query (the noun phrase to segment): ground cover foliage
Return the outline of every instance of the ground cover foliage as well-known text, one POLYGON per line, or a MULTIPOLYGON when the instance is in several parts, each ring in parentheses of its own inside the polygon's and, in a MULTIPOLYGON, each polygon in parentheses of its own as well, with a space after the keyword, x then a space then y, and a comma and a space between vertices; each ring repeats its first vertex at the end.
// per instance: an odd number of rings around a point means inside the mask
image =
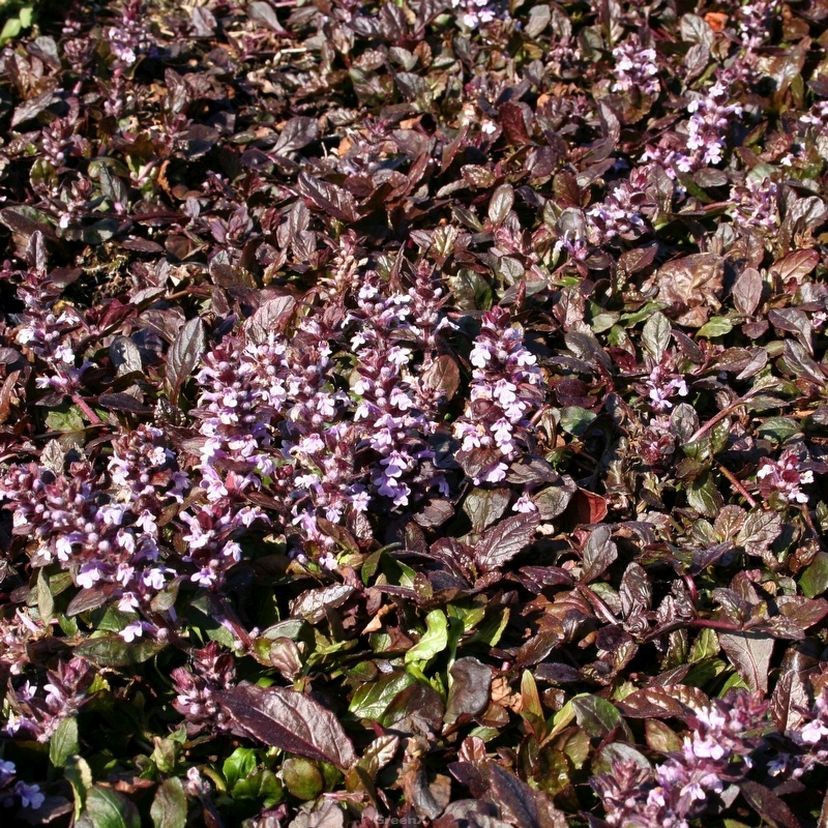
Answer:
POLYGON ((482 0, 130 3, 8 4, 0 73, 0 515, 0 822, 84 826, 312 826, 418 824, 441 826, 813 826, 825 823, 828 708, 825 475, 828 402, 825 169, 828 158, 828 5, 824 2, 487 2, 482 0))

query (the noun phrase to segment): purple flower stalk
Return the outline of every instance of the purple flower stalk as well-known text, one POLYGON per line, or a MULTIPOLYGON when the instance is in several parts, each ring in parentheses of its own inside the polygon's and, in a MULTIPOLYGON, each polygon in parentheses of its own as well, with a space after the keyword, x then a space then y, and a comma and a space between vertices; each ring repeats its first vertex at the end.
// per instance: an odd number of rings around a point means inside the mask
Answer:
POLYGON ((598 245, 604 244, 617 237, 628 240, 636 239, 648 230, 644 212, 650 212, 652 207, 647 196, 642 189, 634 186, 628 181, 623 181, 614 185, 609 191, 603 201, 594 204, 586 211, 589 238, 592 243, 598 245))
POLYGON ((476 29, 494 20, 496 16, 496 12, 489 0, 452 0, 452 8, 458 10, 459 20, 467 29, 476 29))
POLYGON ((542 379, 536 358, 524 347, 522 329, 510 324, 508 311, 499 306, 483 314, 483 325, 470 354, 470 362, 474 366, 468 404, 464 413, 455 423, 454 434, 462 442, 458 457, 461 461, 476 452, 484 457, 483 468, 474 482, 498 482, 504 479, 509 463, 517 458, 522 447, 531 439, 532 427, 530 419, 543 401, 541 386, 542 379))
POLYGON ((761 231, 777 231, 781 221, 778 207, 779 187, 775 182, 767 178, 760 181, 749 178, 744 185, 734 187, 732 194, 734 198, 736 220, 741 224, 756 228, 761 231))
POLYGON ((47 742, 61 721, 76 714, 88 699, 88 691, 94 677, 91 665, 79 656, 67 662, 59 662, 56 668, 47 672, 47 682, 41 685, 33 685, 27 681, 22 685, 11 688, 8 698, 11 709, 5 729, 8 735, 23 735, 41 742, 47 742))
POLYGON ((126 67, 133 66, 144 53, 148 52, 152 44, 152 38, 146 24, 146 16, 142 0, 127 0, 123 8, 120 21, 106 29, 107 41, 112 52, 119 64, 126 67))
POLYGON ((612 85, 613 91, 619 91, 628 92, 635 89, 642 94, 650 96, 657 94, 660 89, 656 51, 652 48, 644 48, 637 35, 630 35, 626 40, 614 48, 612 54, 615 61, 614 71, 615 79, 612 85))
POLYGON ((124 594, 145 599, 164 588, 174 572, 159 560, 157 506, 153 512, 153 499, 142 497, 127 504, 117 501, 101 483, 88 461, 76 461, 70 465, 69 474, 56 475, 53 471, 34 465, 12 467, 0 484, 0 500, 13 510, 13 533, 34 538, 39 544, 32 554, 32 564, 39 567, 54 563, 72 572, 79 587, 90 588, 99 583, 110 583, 120 588, 124 594))
POLYGON ((716 796, 722 792, 727 784, 741 780, 752 766, 751 755, 760 743, 766 720, 767 702, 744 691, 734 691, 722 700, 714 700, 710 706, 697 711, 690 721, 691 729, 685 737, 681 751, 672 755, 652 771, 630 760, 614 763, 612 773, 595 778, 591 783, 604 803, 607 823, 614 828, 649 828, 654 825, 670 828, 687 828, 689 820, 702 815, 716 796))

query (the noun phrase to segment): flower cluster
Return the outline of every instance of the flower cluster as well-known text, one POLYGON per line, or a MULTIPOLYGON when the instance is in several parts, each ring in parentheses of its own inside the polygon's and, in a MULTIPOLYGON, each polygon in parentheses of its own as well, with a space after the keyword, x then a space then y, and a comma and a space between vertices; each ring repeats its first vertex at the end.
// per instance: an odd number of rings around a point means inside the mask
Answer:
POLYGON ((68 475, 33 464, 12 467, 0 484, 0 499, 13 509, 14 533, 34 539, 38 545, 32 551, 32 565, 43 566, 55 563, 72 572, 79 587, 89 588, 100 582, 113 584, 120 589, 125 606, 133 607, 165 586, 173 573, 160 558, 157 513, 148 508, 145 497, 127 504, 118 501, 99 483, 98 476, 88 461, 80 460, 70 463, 68 475))
POLYGON ((476 29, 486 24, 491 22, 496 18, 497 14, 490 0, 451 0, 452 8, 457 10, 458 18, 462 25, 469 29, 476 29))
POLYGON ((778 460, 763 458, 759 469, 756 474, 759 484, 759 490, 763 497, 768 498, 775 495, 787 503, 808 503, 808 494, 800 488, 814 481, 813 471, 802 469, 802 462, 796 451, 792 449, 786 449, 780 456, 778 460))
POLYGON ((797 711, 801 720, 796 727, 789 728, 786 732, 789 741, 788 745, 790 749, 778 753, 768 762, 768 770, 772 776, 786 778, 799 779, 818 765, 828 765, 828 685, 822 684, 822 690, 817 693, 813 705, 809 708, 802 707, 797 711))
MULTIPOLYGON (((661 470, 673 455, 675 451, 676 439, 671 430, 671 423, 669 417, 663 416, 654 416, 650 420, 643 432, 638 443, 642 460, 654 470, 661 470)), ((665 399, 661 404, 669 406, 669 401, 665 399)))
POLYGON ((106 29, 107 42, 118 63, 125 67, 129 67, 136 63, 141 56, 149 50, 153 43, 151 34, 146 24, 146 12, 142 0, 126 0, 121 13, 121 19, 115 24, 106 29))
POLYGON ((592 784, 604 803, 607 823, 614 828, 643 828, 656 825, 668 828, 688 828, 689 820, 703 814, 712 800, 725 789, 726 784, 740 780, 752 766, 751 756, 761 740, 766 721, 767 703, 743 691, 736 691, 696 712, 690 721, 692 728, 684 740, 681 752, 674 754, 651 771, 632 760, 623 760, 613 764, 613 772, 596 778, 592 784))
POLYGON ((643 188, 635 186, 631 179, 615 183, 609 190, 603 201, 591 205, 586 212, 588 227, 588 234, 590 242, 597 245, 605 244, 617 237, 628 240, 636 239, 647 231, 646 214, 652 211, 652 205, 643 188))
POLYGON ((445 393, 430 379, 437 368, 438 337, 445 321, 441 311, 444 295, 423 270, 407 291, 389 291, 369 273, 354 296, 354 308, 340 312, 346 336, 337 344, 351 353, 355 366, 350 395, 336 385, 331 334, 318 319, 303 319, 290 342, 271 332, 264 341, 255 342, 243 334, 230 334, 208 354, 196 379, 202 389, 196 413, 204 439, 199 470, 210 505, 194 516, 186 512, 180 516, 191 528, 187 538, 191 550, 207 545, 214 553, 199 570, 199 583, 215 583, 220 554, 230 563, 239 557, 235 540, 222 548, 220 538, 233 536, 242 517, 247 527, 262 514, 240 505, 246 489, 265 489, 284 504, 282 531, 292 525, 304 541, 331 547, 334 541, 318 528, 317 518, 346 525, 359 536, 371 497, 387 498, 393 508, 405 507, 431 490, 449 492, 443 475, 434 466, 434 453, 428 446, 445 393))
POLYGON ((0 665, 7 667, 11 675, 19 675, 23 674, 29 662, 29 646, 49 634, 48 627, 43 622, 32 617, 28 610, 17 608, 11 618, 0 618, 0 665))
POLYGON ((118 491, 118 498, 129 505, 132 511, 149 520, 148 512, 156 519, 161 510, 172 501, 181 502, 189 487, 189 475, 180 468, 176 454, 171 448, 163 431, 153 425, 141 424, 134 430, 121 435, 113 441, 113 455, 108 464, 111 482, 118 491))
POLYGON ((17 804, 26 809, 38 809, 45 802, 45 797, 37 784, 29 784, 16 779, 17 771, 15 763, 7 760, 0 759, 0 807, 5 808, 12 807, 17 804))
POLYGON ((828 686, 826 686, 818 696, 815 702, 809 719, 802 728, 792 734, 795 741, 804 746, 808 747, 812 755, 821 763, 828 763, 828 686))
POLYGON ((55 669, 47 672, 47 682, 41 686, 35 685, 28 681, 18 686, 10 688, 8 699, 11 711, 4 728, 6 735, 19 735, 42 742, 47 742, 63 719, 74 716, 89 698, 89 690, 95 674, 89 663, 77 656, 66 662, 60 661, 55 669))
POLYGON ((662 138, 657 145, 649 145, 641 157, 641 161, 658 163, 671 178, 677 178, 679 173, 690 173, 707 166, 720 164, 723 160, 731 126, 742 113, 742 105, 730 100, 730 84, 726 78, 720 78, 704 93, 693 92, 686 111, 690 116, 682 126, 684 134, 669 133, 662 138))
POLYGON ((780 189, 777 183, 767 178, 760 180, 748 178, 744 185, 732 187, 732 194, 736 217, 739 223, 764 231, 772 232, 778 230, 780 219, 778 201, 780 193, 780 189))
POLYGON ((657 412, 669 411, 673 406, 672 398, 676 396, 685 397, 688 393, 687 383, 681 375, 672 370, 669 363, 662 362, 654 365, 646 381, 645 386, 651 407, 657 412))
POLYGON ((444 494, 448 493, 445 481, 433 468, 424 475, 434 457, 425 440, 433 432, 441 398, 440 389, 424 381, 433 362, 435 339, 442 324, 440 314, 443 298, 441 288, 431 288, 427 279, 421 279, 406 293, 399 293, 383 298, 370 280, 359 290, 357 310, 349 318, 358 325, 350 342, 357 360, 357 378, 352 387, 360 400, 352 418, 365 429, 367 435, 361 442, 377 455, 371 481, 378 495, 389 498, 394 507, 408 505, 414 476, 426 489, 436 485, 444 494), (426 355, 419 365, 414 364, 414 349, 426 355))
POLYGON ((172 671, 173 684, 176 694, 173 704, 176 710, 186 717, 190 733, 194 734, 207 727, 216 727, 220 729, 227 724, 226 714, 221 710, 214 697, 215 691, 228 688, 235 683, 235 669, 232 655, 218 646, 214 641, 193 654, 193 671, 179 667, 172 671))
POLYGON ((781 5, 780 0, 753 0, 740 6, 738 10, 737 22, 739 35, 745 47, 750 50, 755 49, 766 41, 775 16, 779 14, 781 5))
POLYGON ((476 466, 475 482, 499 482, 505 478, 509 463, 515 459, 532 435, 531 418, 542 402, 541 376, 536 357, 526 349, 521 328, 511 325, 508 311, 499 307, 484 313, 481 328, 470 354, 470 362, 474 366, 468 404, 463 416, 455 422, 454 434, 461 442, 458 461, 476 466))
POLYGON ((612 90, 626 92, 637 90, 644 95, 652 96, 657 94, 660 88, 658 73, 657 54, 653 47, 645 48, 637 35, 631 35, 624 41, 614 48, 612 54, 615 61, 614 73, 615 77, 612 86, 612 90))
MULTIPOLYGON (((90 330, 81 313, 66 303, 59 312, 54 307, 61 293, 60 279, 51 278, 44 266, 40 265, 25 271, 12 274, 18 279, 17 294, 25 306, 25 312, 17 316, 18 326, 15 340, 43 363, 43 367, 38 373, 36 384, 37 388, 51 390, 57 393, 56 399, 76 391, 80 386, 83 373, 93 364, 83 359, 81 366, 77 365, 77 343, 84 336, 89 334, 90 330)), ((43 238, 38 232, 33 239, 33 247, 37 249, 45 243, 43 238)))
POLYGON ((729 90, 722 82, 712 84, 705 94, 694 96, 686 108, 691 115, 687 124, 687 147, 691 152, 687 171, 703 166, 719 164, 723 159, 729 127, 735 117, 741 115, 742 109, 740 104, 729 102, 729 90))

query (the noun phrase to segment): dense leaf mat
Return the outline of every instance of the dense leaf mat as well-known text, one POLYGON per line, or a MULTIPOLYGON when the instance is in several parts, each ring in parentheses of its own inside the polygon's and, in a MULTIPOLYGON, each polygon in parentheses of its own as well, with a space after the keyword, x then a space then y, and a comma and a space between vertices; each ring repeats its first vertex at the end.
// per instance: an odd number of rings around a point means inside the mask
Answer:
POLYGON ((227 0, 57 4, 3 0, 0 63, 0 750, 0 823, 108 828, 199 826, 614 826, 824 826, 828 754, 827 505, 822 498, 828 438, 825 170, 828 159, 828 6, 823 0, 504 2, 480 0, 227 0))

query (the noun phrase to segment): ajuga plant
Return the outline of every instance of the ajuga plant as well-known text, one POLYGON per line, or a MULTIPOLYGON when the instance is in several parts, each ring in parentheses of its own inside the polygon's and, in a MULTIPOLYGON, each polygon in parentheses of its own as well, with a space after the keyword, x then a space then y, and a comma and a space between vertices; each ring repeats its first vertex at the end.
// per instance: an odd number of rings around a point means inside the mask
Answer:
POLYGON ((828 505, 823 495, 828 464, 828 205, 828 6, 820 0, 373 0, 153 0, 41 3, 0 45, 0 823, 87 828, 425 826, 640 828, 817 828, 828 821, 828 505))

